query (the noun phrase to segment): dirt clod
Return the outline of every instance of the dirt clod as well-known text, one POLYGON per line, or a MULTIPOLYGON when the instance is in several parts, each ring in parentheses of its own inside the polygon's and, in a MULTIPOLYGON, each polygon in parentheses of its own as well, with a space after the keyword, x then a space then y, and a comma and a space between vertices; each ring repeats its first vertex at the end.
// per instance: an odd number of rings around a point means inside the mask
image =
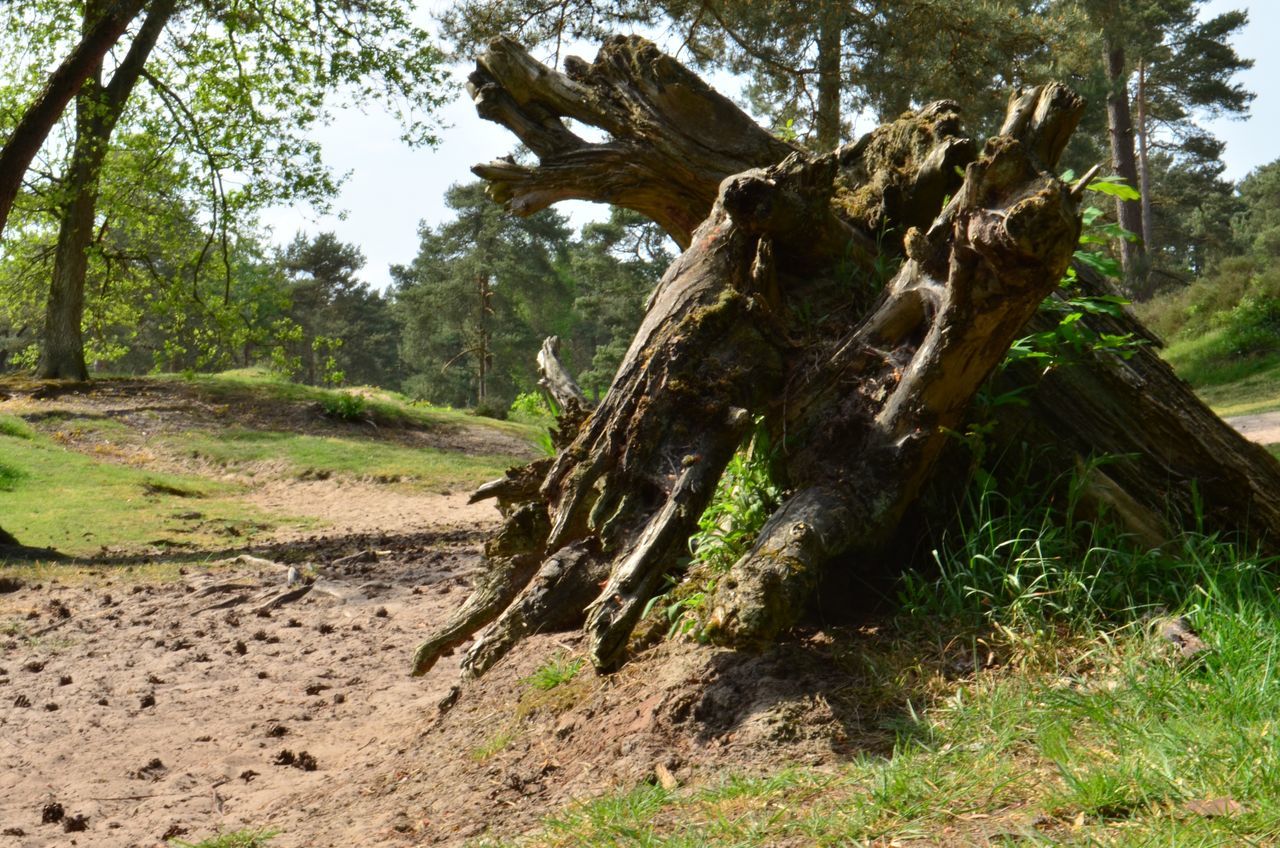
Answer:
POLYGON ((140 698, 140 707, 144 709, 154 707, 156 704, 156 699, 154 694, 146 694, 140 698))
POLYGON ((272 761, 275 765, 298 768, 304 771, 315 771, 319 766, 314 756, 305 751, 301 751, 296 754, 285 748, 272 761))
POLYGON ((33 660, 26 663, 22 666, 25 671, 33 673, 40 673, 45 667, 46 663, 42 661, 33 660))
POLYGON ((87 831, 89 828, 89 820, 87 815, 81 814, 65 818, 62 823, 64 832, 70 833, 87 831))
POLYGON ((59 677, 58 686, 65 686, 70 685, 74 682, 72 676, 68 675, 63 675, 59 677))

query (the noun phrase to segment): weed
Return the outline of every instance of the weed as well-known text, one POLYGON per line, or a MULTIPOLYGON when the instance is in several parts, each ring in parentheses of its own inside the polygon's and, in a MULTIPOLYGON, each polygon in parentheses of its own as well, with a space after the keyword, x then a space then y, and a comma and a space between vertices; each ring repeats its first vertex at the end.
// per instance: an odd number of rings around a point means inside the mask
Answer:
POLYGON ((324 397, 321 402, 324 414, 328 417, 344 421, 357 421, 364 420, 366 413, 366 403, 365 398, 359 395, 345 392, 333 392, 324 397))
POLYGON ((517 734, 513 727, 507 726, 498 730, 488 739, 470 752, 471 759, 477 762, 484 762, 503 750, 514 740, 517 734))
POLYGON ((557 653, 545 663, 537 668, 530 676, 520 679, 520 683, 542 691, 548 691, 571 681, 581 670, 585 664, 585 658, 569 659, 568 654, 562 651, 557 653))
POLYGON ((265 848, 272 839, 280 833, 275 830, 265 830, 259 831, 243 830, 218 835, 207 838, 197 843, 190 843, 175 839, 170 840, 170 844, 176 848, 265 848))
POLYGON ((0 436, 7 436, 27 440, 35 438, 35 431, 24 421, 18 417, 6 415, 0 415, 0 436))
POLYGON ((19 482, 28 475, 21 469, 0 461, 0 491, 9 492, 14 490, 19 482))
POLYGON ((543 393, 535 391, 521 393, 516 396, 509 409, 509 419, 516 421, 545 425, 554 420, 555 414, 543 393))
POLYGON ((699 519, 699 531, 690 538, 690 548, 695 562, 708 564, 713 572, 724 572, 749 550, 760 530, 781 501, 783 493, 780 487, 773 481, 770 468, 772 458, 769 437, 762 421, 758 421, 754 432, 742 449, 736 452, 723 473, 711 502, 699 519))

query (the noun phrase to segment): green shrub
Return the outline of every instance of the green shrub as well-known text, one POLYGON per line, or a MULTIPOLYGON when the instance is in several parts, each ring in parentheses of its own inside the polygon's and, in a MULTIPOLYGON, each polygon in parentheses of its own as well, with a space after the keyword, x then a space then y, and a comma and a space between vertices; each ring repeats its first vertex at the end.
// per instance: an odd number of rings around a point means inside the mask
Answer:
POLYGON ((363 419, 366 409, 366 401, 363 396, 345 393, 330 394, 321 401, 326 416, 345 421, 354 421, 363 419))
POLYGON ((554 418, 554 413, 546 398, 540 391, 519 393, 511 405, 509 411, 510 419, 524 423, 544 423, 554 418))
POLYGON ((498 402, 489 400, 486 400, 479 403, 472 409, 471 413, 476 416, 499 420, 506 420, 508 415, 508 410, 506 406, 498 402))

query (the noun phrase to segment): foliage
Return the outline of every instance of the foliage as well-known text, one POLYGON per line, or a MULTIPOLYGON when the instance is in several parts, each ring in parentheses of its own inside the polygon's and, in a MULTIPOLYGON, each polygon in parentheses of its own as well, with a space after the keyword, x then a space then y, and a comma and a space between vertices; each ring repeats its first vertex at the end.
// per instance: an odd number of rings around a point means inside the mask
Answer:
POLYGON ((586 663, 585 658, 570 659, 566 652, 560 651, 539 667, 530 676, 520 679, 520 683, 541 691, 548 691, 571 681, 579 673, 586 663))
POLYGON ((554 413, 544 394, 539 391, 531 391, 518 394, 511 404, 509 411, 509 417, 513 420, 529 423, 545 423, 554 418, 554 413))
MULTIPOLYGON (((1042 314, 1056 316, 1057 322, 1052 329, 1015 339, 1004 363, 1033 362, 1049 367, 1070 361, 1090 352, 1112 352, 1128 359, 1139 343, 1131 334, 1111 334, 1095 331, 1082 320, 1087 315, 1107 315, 1119 317, 1130 300, 1116 295, 1096 295, 1076 293, 1077 273, 1074 267, 1069 267, 1057 295, 1047 298, 1039 309, 1042 314)), ((1115 239, 1134 239, 1135 235, 1106 220, 1102 209, 1091 205, 1082 209, 1082 229, 1078 248, 1074 254, 1074 261, 1114 280, 1122 278, 1119 263, 1100 250, 1115 239)), ((1127 200, 1138 196, 1135 190, 1116 176, 1097 178, 1087 188, 1095 193, 1127 200)), ((1063 181, 1070 181, 1074 175, 1069 171, 1062 175, 1063 181)))
POLYGON ((322 403, 325 414, 329 417, 347 421, 356 421, 364 419, 366 404, 363 396, 344 392, 334 394, 324 399, 322 403))
POLYGON ((517 393, 535 388, 533 353, 546 335, 561 334, 571 292, 554 268, 568 238, 569 230, 560 214, 548 210, 526 218, 511 216, 486 197, 480 183, 452 186, 446 194, 446 203, 458 217, 436 228, 422 227, 420 251, 410 266, 393 266, 395 311, 402 328, 402 356, 419 377, 412 385, 415 393, 432 402, 472 407, 490 398, 504 410, 517 393))
POLYGON ((724 573, 749 550, 760 530, 782 500, 783 492, 771 475, 772 449, 768 433, 762 421, 758 421, 754 432, 744 447, 735 453, 726 467, 710 503, 699 519, 697 532, 690 538, 689 545, 695 563, 705 563, 713 572, 724 573))
POLYGON ((404 381, 405 391, 436 403, 504 409, 517 395, 538 390, 534 358, 543 339, 551 334, 561 337, 564 364, 579 376, 585 392, 598 395, 609 383, 642 316, 644 300, 670 260, 660 230, 634 213, 615 210, 608 221, 588 224, 574 240, 563 218, 549 211, 521 219, 507 214, 485 196, 481 183, 452 186, 446 200, 458 217, 436 228, 422 228, 420 250, 412 265, 394 267, 394 310, 402 328, 401 355, 414 373, 404 381))
POLYGON ((288 317, 302 329, 295 341, 285 348, 299 360, 299 378, 309 385, 350 383, 381 386, 396 386, 401 375, 398 351, 399 328, 387 299, 355 276, 366 262, 358 247, 340 242, 333 233, 325 232, 309 238, 299 234, 279 257, 288 279, 288 317))
POLYGON ((169 844, 178 848, 267 848, 268 844, 280 832, 275 830, 243 830, 221 834, 204 839, 197 843, 190 843, 175 839, 170 840, 169 844))

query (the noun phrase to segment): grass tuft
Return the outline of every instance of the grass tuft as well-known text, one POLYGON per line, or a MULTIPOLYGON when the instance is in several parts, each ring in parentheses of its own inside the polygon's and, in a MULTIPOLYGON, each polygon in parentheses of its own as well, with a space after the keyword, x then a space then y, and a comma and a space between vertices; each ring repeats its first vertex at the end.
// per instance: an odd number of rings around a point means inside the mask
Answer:
POLYGON ((174 839, 168 843, 176 848, 265 848, 272 839, 279 834, 279 831, 271 830, 254 831, 248 830, 243 830, 218 835, 207 838, 197 843, 190 843, 174 839))

